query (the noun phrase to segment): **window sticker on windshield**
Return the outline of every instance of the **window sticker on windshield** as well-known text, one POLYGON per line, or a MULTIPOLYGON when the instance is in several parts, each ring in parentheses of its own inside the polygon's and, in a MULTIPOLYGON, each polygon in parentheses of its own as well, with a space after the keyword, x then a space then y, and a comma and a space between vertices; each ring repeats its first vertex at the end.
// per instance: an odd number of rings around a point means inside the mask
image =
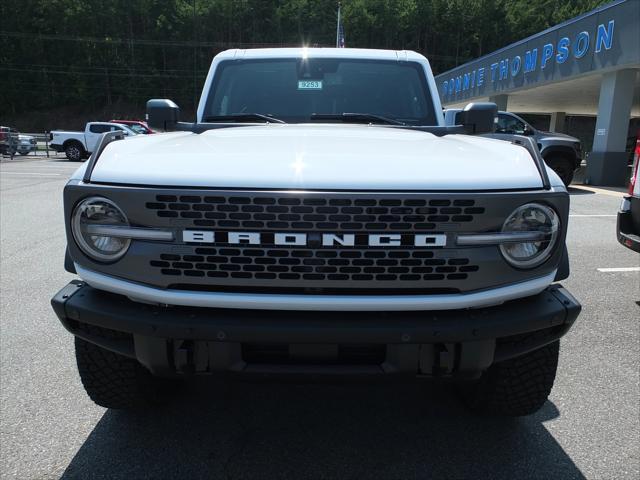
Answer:
POLYGON ((323 86, 323 84, 322 80, 299 80, 298 83, 298 90, 322 90, 323 86))

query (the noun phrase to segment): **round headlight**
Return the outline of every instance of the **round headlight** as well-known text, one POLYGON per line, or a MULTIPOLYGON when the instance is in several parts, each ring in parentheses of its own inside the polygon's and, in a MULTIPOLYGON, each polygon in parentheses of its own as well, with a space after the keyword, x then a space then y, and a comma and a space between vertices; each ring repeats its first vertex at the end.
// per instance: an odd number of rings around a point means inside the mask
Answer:
POLYGON ((99 234, 100 226, 117 227, 125 227, 129 226, 128 220, 120 208, 111 200, 101 197, 91 197, 82 201, 75 207, 71 221, 72 233, 77 244, 84 253, 93 259, 103 262, 112 262, 122 257, 126 252, 131 242, 128 238, 99 234))
POLYGON ((501 244, 500 249, 505 259, 513 266, 519 268, 533 268, 543 263, 552 255, 559 234, 559 219, 554 210, 543 205, 533 203, 523 205, 515 210, 504 223, 502 232, 540 232, 544 234, 542 240, 538 241, 501 244))

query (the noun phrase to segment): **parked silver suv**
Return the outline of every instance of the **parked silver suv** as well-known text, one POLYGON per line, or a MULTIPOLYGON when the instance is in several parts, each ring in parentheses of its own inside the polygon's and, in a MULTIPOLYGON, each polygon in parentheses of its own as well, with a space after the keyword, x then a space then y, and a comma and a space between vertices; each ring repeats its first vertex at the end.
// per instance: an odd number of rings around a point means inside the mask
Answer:
MULTIPOLYGON (((499 111, 496 120, 496 128, 495 133, 512 135, 516 134, 529 136, 533 137, 545 161, 559 176, 565 185, 569 185, 573 179, 574 171, 579 167, 582 160, 582 151, 580 139, 560 133, 537 130, 520 117, 510 112, 499 111)), ((455 115, 462 109, 448 109, 444 111, 446 125, 456 125, 455 115)))

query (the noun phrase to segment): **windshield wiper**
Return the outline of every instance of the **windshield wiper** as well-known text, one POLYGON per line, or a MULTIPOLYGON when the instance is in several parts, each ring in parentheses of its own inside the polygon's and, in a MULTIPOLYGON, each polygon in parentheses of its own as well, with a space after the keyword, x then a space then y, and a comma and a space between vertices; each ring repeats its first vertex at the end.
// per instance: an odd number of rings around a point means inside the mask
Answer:
POLYGON ((209 116, 204 118, 204 122, 223 122, 227 121, 236 122, 253 121, 260 120, 264 121, 268 123, 286 123, 286 122, 270 115, 258 113, 239 113, 237 114, 224 115, 214 116, 209 116))
POLYGON ((367 113, 348 113, 347 112, 340 114, 319 114, 315 113, 310 116, 311 121, 318 120, 339 120, 348 123, 359 123, 363 122, 370 123, 376 123, 394 125, 406 125, 405 123, 400 121, 379 115, 367 113))

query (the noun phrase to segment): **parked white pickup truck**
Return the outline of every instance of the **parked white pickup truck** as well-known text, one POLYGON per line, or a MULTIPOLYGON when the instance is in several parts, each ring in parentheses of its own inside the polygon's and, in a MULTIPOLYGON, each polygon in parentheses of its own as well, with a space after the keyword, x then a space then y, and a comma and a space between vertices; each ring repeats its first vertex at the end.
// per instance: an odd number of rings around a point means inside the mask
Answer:
POLYGON ((67 158, 71 161, 80 161, 87 158, 92 153, 103 133, 113 131, 123 131, 125 136, 133 136, 137 133, 125 125, 106 122, 88 122, 83 132, 77 131, 54 131, 50 132, 50 147, 58 152, 65 152, 67 158))

